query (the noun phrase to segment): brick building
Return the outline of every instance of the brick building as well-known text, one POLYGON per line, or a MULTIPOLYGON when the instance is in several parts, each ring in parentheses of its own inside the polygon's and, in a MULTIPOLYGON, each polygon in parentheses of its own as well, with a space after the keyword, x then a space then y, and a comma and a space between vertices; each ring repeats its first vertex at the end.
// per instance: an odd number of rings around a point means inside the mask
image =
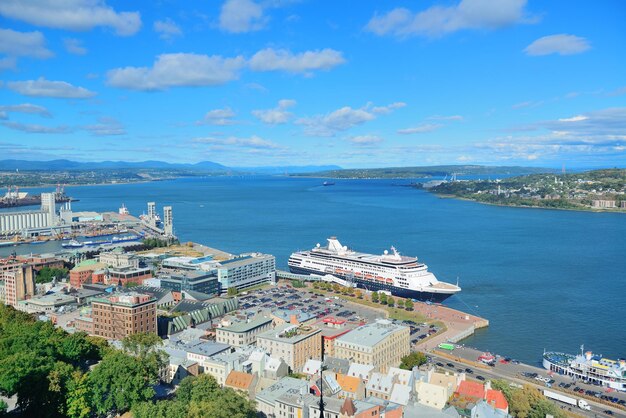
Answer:
POLYGON ((92 304, 93 334, 104 338, 120 340, 129 335, 140 333, 157 333, 156 299, 151 296, 146 294, 131 293, 105 298, 95 299, 92 304))

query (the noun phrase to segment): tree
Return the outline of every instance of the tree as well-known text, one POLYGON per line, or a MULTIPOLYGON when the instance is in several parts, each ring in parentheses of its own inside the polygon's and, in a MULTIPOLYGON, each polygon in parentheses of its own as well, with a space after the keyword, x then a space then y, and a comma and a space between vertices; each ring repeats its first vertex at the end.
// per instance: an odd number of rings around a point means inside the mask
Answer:
POLYGON ((134 404, 151 400, 155 393, 152 386, 158 382, 159 370, 153 366, 149 365, 144 359, 129 355, 121 351, 113 351, 106 356, 93 370, 89 375, 89 384, 91 388, 93 409, 96 414, 103 415, 113 412, 122 412, 131 408, 134 404))
POLYGON ((136 404, 132 408, 132 413, 134 418, 186 418, 188 415, 188 405, 179 401, 159 401, 155 403, 151 402, 144 402, 136 404))
POLYGON ((414 352, 402 358, 400 368, 406 370, 412 370, 416 366, 420 366, 427 363, 427 358, 425 354, 421 352, 414 352))
POLYGON ((233 297, 237 296, 238 292, 237 288, 235 287, 230 287, 229 289, 228 287, 227 295, 231 297, 233 297))
POLYGON ((385 293, 381 293, 379 297, 380 299, 380 303, 384 305, 388 304, 387 303, 387 295, 385 293))
POLYGON ((213 376, 206 374, 202 374, 196 377, 190 376, 182 380, 176 392, 176 399, 180 401, 188 404, 193 401, 201 401, 204 399, 212 399, 217 392, 219 394, 221 388, 213 376))
POLYGON ((387 305, 390 307, 394 307, 395 301, 393 297, 392 296, 388 296, 387 299, 387 305))
POLYGON ((84 374, 79 371, 74 371, 70 379, 67 384, 66 405, 66 415, 71 418, 86 418, 91 416, 90 391, 89 383, 87 374, 84 374))
POLYGON ((371 298, 372 302, 377 303, 379 302, 379 296, 378 292, 373 292, 371 296, 371 298))
POLYGON ((6 412, 8 408, 8 404, 4 401, 0 399, 0 418, 2 415, 3 417, 6 412))
POLYGON ((412 300, 410 299, 406 299, 405 304, 406 310, 410 310, 409 311, 413 310, 414 306, 414 304, 412 300))
POLYGON ((69 270, 66 268, 53 268, 46 266, 39 270, 36 274, 36 283, 49 283, 55 278, 59 280, 67 277, 69 270))
POLYGON ((254 403, 239 394, 230 388, 223 388, 219 396, 214 399, 209 401, 191 402, 189 409, 188 418, 255 418, 257 415, 254 403))
POLYGON ((360 290, 356 290, 355 292, 355 296, 359 299, 363 299, 363 292, 360 290))
POLYGON ((332 285, 332 289, 335 293, 339 293, 341 291, 341 287, 340 285, 335 283, 335 284, 332 285))
POLYGON ((399 298, 396 303, 399 308, 403 308, 405 304, 405 300, 400 298, 399 298))

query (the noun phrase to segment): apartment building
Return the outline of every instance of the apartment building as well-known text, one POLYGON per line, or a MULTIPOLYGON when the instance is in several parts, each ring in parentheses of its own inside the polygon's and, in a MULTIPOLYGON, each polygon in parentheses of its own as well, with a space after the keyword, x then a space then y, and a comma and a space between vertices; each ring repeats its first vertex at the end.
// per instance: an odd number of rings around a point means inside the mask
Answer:
POLYGON ((354 362, 373 365, 375 371, 386 373, 389 367, 399 366, 402 358, 410 353, 410 331, 408 327, 397 325, 388 320, 378 320, 377 322, 361 326, 337 338, 334 345, 335 357, 343 358, 354 362))
POLYGON ((260 316, 245 322, 234 322, 229 326, 218 328, 216 330, 216 342, 223 343, 238 347, 251 345, 256 343, 257 335, 265 332, 271 329, 272 325, 272 319, 260 316))
POLYGON ((275 282, 275 257, 271 255, 256 253, 247 254, 228 260, 220 262, 217 268, 217 274, 221 287, 222 292, 226 292, 228 289, 233 287, 239 290, 265 283, 275 282))
POLYGON ((308 359, 321 357, 321 330, 308 326, 299 326, 288 324, 284 324, 257 336, 257 346, 263 349, 273 357, 282 359, 290 367, 292 371, 301 370, 308 359))
POLYGON ((93 329, 94 335, 110 339, 120 340, 129 335, 140 333, 157 333, 156 299, 150 295, 134 293, 120 295, 112 296, 105 298, 100 298, 92 300, 92 307, 93 329))
POLYGON ((19 301, 33 297, 36 289, 35 282, 35 273, 33 267, 28 264, 24 264, 9 271, 0 272, 0 280, 4 280, 4 304, 16 307, 19 301))

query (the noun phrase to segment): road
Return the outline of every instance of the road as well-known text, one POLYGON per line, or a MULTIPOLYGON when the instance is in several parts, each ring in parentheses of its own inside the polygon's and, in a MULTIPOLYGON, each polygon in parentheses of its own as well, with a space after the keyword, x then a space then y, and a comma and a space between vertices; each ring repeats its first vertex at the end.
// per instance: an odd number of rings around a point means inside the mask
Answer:
MULTIPOLYGON (((542 391, 546 387, 534 380, 525 378, 522 373, 536 373, 541 376, 548 377, 547 370, 521 363, 517 364, 510 363, 504 364, 498 362, 495 367, 489 367, 475 362, 482 352, 471 348, 464 347, 455 349, 452 353, 448 354, 435 351, 431 351, 427 354, 432 356, 435 361, 444 365, 444 369, 453 370, 470 368, 474 373, 466 375, 469 379, 478 376, 494 379, 504 379, 519 384, 528 384, 542 391), (447 363, 453 364, 454 368, 447 367, 447 363)), ((607 416, 603 411, 608 410, 613 412, 613 416, 626 417, 626 410, 617 406, 604 404, 595 398, 581 395, 558 387, 558 383, 572 383, 571 378, 565 376, 555 375, 551 376, 556 382, 550 390, 562 393, 572 397, 586 399, 592 407, 591 411, 584 411, 577 408, 573 408, 574 412, 590 417, 607 416)), ((598 391, 598 387, 577 382, 577 386, 586 389, 598 391)), ((626 400, 626 393, 618 393, 614 392, 610 395, 626 400)), ((555 402, 558 406, 562 407, 563 403, 555 402)))

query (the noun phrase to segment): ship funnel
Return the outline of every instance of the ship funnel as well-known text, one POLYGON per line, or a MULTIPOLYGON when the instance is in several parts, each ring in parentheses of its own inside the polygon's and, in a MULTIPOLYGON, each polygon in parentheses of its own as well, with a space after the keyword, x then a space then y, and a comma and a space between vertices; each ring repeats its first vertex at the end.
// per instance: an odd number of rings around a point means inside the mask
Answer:
POLYGON ((626 368, 626 361, 625 359, 621 359, 620 358, 619 363, 620 368, 626 368))
POLYGON ((591 360, 592 354, 592 352, 591 351, 587 351, 586 353, 585 351, 585 359, 587 360, 591 360))

